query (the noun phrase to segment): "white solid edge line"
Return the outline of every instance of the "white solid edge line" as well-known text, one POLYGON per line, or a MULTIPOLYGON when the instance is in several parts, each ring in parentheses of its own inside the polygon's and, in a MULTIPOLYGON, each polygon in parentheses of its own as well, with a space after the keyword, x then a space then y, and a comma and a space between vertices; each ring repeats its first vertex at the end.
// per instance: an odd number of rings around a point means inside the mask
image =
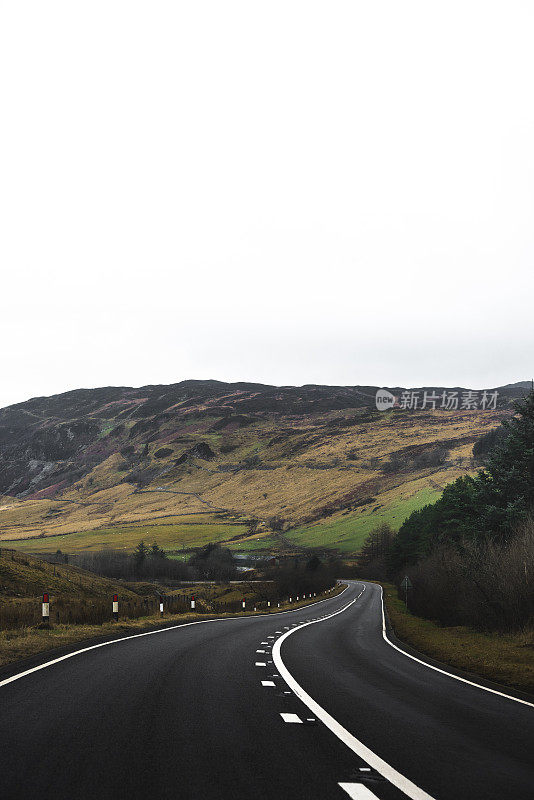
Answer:
MULTIPOLYGON (((299 628, 288 631, 275 642, 273 649, 273 657, 277 670, 295 694, 310 710, 318 718, 350 749, 391 783, 413 800, 435 800, 433 798, 388 764, 348 731, 323 708, 298 684, 284 664, 280 652, 283 641, 291 635, 309 625, 318 624, 319 621, 302 624, 299 628)), ((359 599, 367 587, 363 584, 363 588, 358 596, 340 609, 326 616, 325 619, 329 619, 347 610, 359 599)))
POLYGON ((505 698, 530 707, 534 708, 534 703, 515 697, 459 676, 433 665, 405 651, 396 645, 387 637, 385 617, 383 589, 379 586, 381 594, 382 612, 382 629, 383 639, 392 647, 400 653, 426 667, 456 680, 485 691, 505 698))
MULTIPOLYGON (((170 626, 155 630, 130 635, 107 641, 80 649, 43 663, 0 681, 0 688, 21 678, 86 652, 90 651, 140 637, 163 633, 181 628, 195 625, 229 621, 241 621, 254 618, 267 618, 302 611, 304 607, 266 614, 247 615, 246 617, 230 617, 201 620, 170 626)), ((310 604, 315 605, 334 599, 331 597, 327 597, 310 604)), ((348 585, 335 597, 336 598, 340 597, 347 589, 348 585)))

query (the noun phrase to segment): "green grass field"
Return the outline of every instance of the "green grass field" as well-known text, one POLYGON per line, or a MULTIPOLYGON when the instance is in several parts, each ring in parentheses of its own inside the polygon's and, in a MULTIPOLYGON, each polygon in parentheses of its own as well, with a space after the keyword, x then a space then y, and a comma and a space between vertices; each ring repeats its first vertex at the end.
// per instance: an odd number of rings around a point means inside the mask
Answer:
POLYGON ((244 525, 221 522, 155 522, 145 524, 123 525, 80 532, 28 539, 3 540, 1 546, 36 553, 53 553, 59 549, 67 553, 75 553, 85 551, 97 551, 107 548, 131 551, 142 540, 150 544, 155 542, 164 549, 177 551, 194 547, 199 547, 211 542, 218 542, 228 540, 247 531, 244 525))
POLYGON ((343 552, 355 552, 359 550, 366 538, 372 530, 382 523, 389 523, 394 529, 398 529, 402 523, 412 512, 437 499, 442 494, 440 490, 427 487, 409 497, 390 504, 373 512, 369 510, 342 515, 331 521, 322 521, 309 525, 296 528, 287 532, 286 538, 301 546, 310 547, 329 547, 336 548, 343 552))

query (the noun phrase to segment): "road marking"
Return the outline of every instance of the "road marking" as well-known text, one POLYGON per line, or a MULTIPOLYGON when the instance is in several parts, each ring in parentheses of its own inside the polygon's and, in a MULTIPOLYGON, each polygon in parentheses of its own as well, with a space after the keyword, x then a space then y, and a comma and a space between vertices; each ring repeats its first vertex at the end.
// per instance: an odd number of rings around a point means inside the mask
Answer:
POLYGON ((266 645, 270 644, 266 641, 264 642, 259 643, 262 645, 266 645))
POLYGON ((265 652, 265 650, 263 649, 258 649, 257 648, 256 653, 259 653, 264 654, 265 652))
POLYGON ((281 631, 275 631, 275 634, 280 634, 283 632, 281 631))
POLYGON ((268 680, 263 680, 265 681, 261 681, 261 685, 265 687, 275 687, 276 685, 274 681, 268 680))
POLYGON ((338 785, 354 800, 377 800, 377 796, 362 784, 356 783, 339 783, 338 785))
POLYGON ((293 713, 283 713, 283 711, 280 715, 286 723, 298 723, 302 724, 302 721, 297 714, 293 713))
POLYGON ((467 684, 496 695, 530 707, 534 708, 534 703, 521 699, 482 685, 457 675, 450 673, 445 670, 424 661, 405 651, 393 643, 387 636, 386 629, 384 605, 383 591, 380 585, 382 608, 382 629, 383 639, 393 648, 407 657, 433 670, 456 680, 467 684))
POLYGON ((264 662, 255 662, 255 666, 258 667, 266 667, 266 663, 264 662))
MULTIPOLYGON (((246 617, 234 617, 218 618, 188 622, 147 631, 109 640, 93 645, 88 646, 71 652, 18 673, 0 681, 0 688, 19 679, 42 670, 56 664, 87 652, 91 651, 133 639, 164 633, 191 626, 207 624, 219 622, 241 622, 245 619, 251 619, 255 615, 249 615, 246 617)), ((289 610, 271 613, 271 616, 279 615, 283 615, 295 613, 299 609, 287 609, 289 610)), ((326 602, 331 598, 326 598, 311 605, 316 605, 326 602)), ((347 586, 337 597, 341 597, 348 588, 347 586)), ((264 614, 256 614, 257 619, 266 615, 264 614)))
MULTIPOLYGON (((276 667, 288 686, 303 703, 350 749, 391 783, 413 800, 435 800, 433 798, 392 767, 354 736, 338 722, 308 694, 293 677, 285 665, 281 657, 281 646, 285 639, 302 628, 289 630, 275 642, 273 649, 273 656, 276 667)), ((329 619, 342 613, 352 606, 361 596, 366 588, 364 584, 362 590, 358 596, 337 610, 326 616, 325 619, 329 619)), ((320 621, 307 623, 301 627, 309 625, 318 624, 320 621)))

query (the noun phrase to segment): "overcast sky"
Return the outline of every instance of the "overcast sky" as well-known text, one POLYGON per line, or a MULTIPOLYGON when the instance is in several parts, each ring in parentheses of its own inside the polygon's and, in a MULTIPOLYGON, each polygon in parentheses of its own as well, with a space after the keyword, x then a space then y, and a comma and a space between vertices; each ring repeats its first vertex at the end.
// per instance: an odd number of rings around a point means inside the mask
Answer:
POLYGON ((534 4, 530 2, 399 2, 224 1, 30 2, 0 2, 0 260, 2 293, 0 406, 73 388, 174 382, 191 377, 287 384, 461 385, 480 388, 531 378, 534 372, 534 227, 534 4))

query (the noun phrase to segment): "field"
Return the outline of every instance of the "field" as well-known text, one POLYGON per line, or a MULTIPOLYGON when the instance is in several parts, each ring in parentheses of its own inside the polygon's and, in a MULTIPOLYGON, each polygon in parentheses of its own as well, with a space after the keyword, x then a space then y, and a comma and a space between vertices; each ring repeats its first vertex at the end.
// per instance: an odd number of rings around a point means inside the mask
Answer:
POLYGON ((158 521, 129 525, 120 525, 72 533, 58 534, 30 539, 2 540, 1 545, 23 551, 46 554, 55 553, 58 549, 67 553, 78 553, 86 551, 97 551, 109 548, 131 552, 142 539, 148 544, 155 542, 166 551, 175 552, 201 546, 210 542, 226 541, 247 532, 244 524, 220 522, 213 517, 200 523, 194 517, 192 521, 158 521))
POLYGON ((381 497, 382 502, 379 507, 375 506, 371 509, 362 509, 359 514, 347 513, 338 514, 327 521, 322 521, 290 530, 285 534, 288 540, 300 546, 311 547, 333 547, 344 553, 352 553, 358 551, 368 535, 375 527, 383 523, 389 523, 394 529, 398 528, 409 514, 425 505, 434 501, 440 496, 441 490, 429 485, 421 489, 416 486, 405 486, 402 491, 397 492, 398 498, 391 492, 381 497))

